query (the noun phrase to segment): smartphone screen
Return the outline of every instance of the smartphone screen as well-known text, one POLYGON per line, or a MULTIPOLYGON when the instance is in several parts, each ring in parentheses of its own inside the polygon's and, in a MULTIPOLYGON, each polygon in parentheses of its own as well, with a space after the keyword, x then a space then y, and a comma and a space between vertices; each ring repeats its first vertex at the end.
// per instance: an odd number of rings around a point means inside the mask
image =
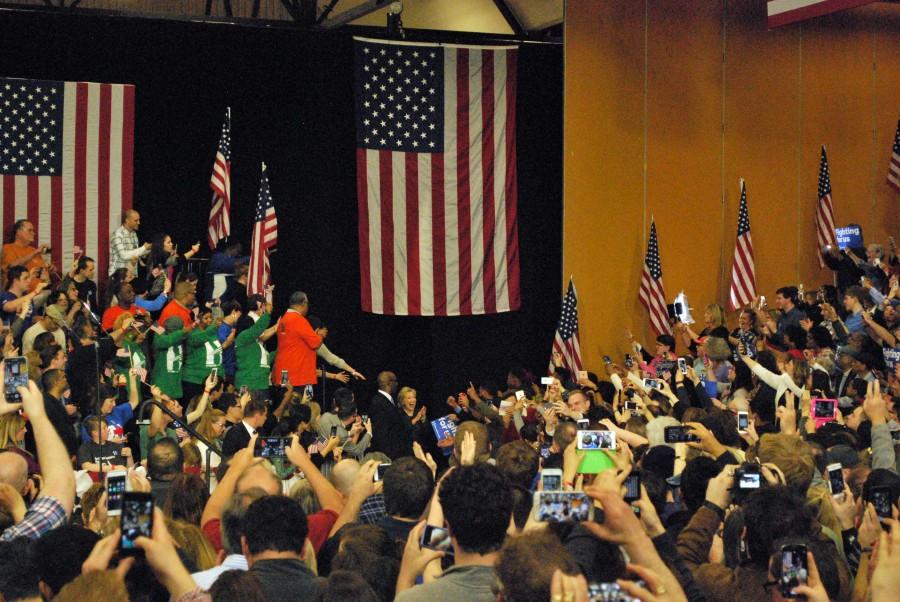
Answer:
POLYGON ((333 437, 337 436, 337 426, 333 426, 331 427, 330 436, 333 437))
POLYGON ((214 379, 217 378, 218 378, 218 369, 217 367, 213 367, 211 371, 211 374, 214 379))
POLYGON ((589 419, 580 419, 576 421, 576 425, 578 430, 588 430, 590 426, 590 423, 589 419))
POLYGON ((687 364, 685 359, 680 357, 677 361, 677 363, 678 367, 682 374, 686 374, 687 372, 687 364))
POLYGON ((135 546, 135 540, 140 536, 151 537, 153 521, 153 500, 150 493, 125 492, 123 496, 121 520, 121 528, 120 551, 123 555, 136 555, 141 553, 140 549, 135 546))
POLYGON ((288 371, 286 370, 282 370, 281 373, 281 380, 280 382, 281 386, 287 386, 289 382, 288 375, 288 371))
POLYGON ((875 507, 876 513, 880 518, 892 518, 892 490, 888 487, 874 487, 870 493, 870 500, 874 507, 875 507))
POLYGON ((127 474, 123 471, 107 472, 106 479, 107 503, 107 513, 111 516, 117 516, 121 514, 122 510, 123 495, 126 491, 126 484, 127 474))
POLYGON ((541 471, 541 475, 542 487, 544 491, 555 491, 562 490, 562 473, 558 470, 544 469, 546 470, 541 471))
POLYGON ((633 359, 631 355, 626 353, 625 357, 624 362, 626 368, 631 369, 633 366, 633 359))
POLYGON ((747 431, 749 427, 749 416, 747 412, 739 411, 737 415, 737 422, 739 431, 747 431))
POLYGON ((291 438, 281 437, 261 437, 256 440, 254 452, 254 456, 264 458, 281 458, 286 457, 286 448, 290 446, 291 442, 291 438))
POLYGON ((660 389, 661 387, 656 379, 645 378, 643 381, 643 385, 645 389, 660 389))
POLYGON ((246 385, 242 385, 240 391, 240 396, 242 397, 247 394, 248 390, 248 386, 246 385))
POLYGON ((805 585, 807 582, 808 571, 807 564, 807 546, 798 544, 796 545, 786 545, 781 547, 781 562, 782 560, 780 587, 782 596, 788 598, 792 598, 796 596, 790 592, 799 585, 805 585))
POLYGON ((664 428, 664 439, 665 443, 679 443, 684 442, 699 441, 699 438, 690 433, 690 427, 685 426, 670 426, 664 428))
POLYGON ((734 477, 737 489, 742 490, 755 490, 761 487, 762 477, 758 467, 749 466, 745 466, 735 470, 734 477))
POLYGON ((616 440, 614 432, 606 430, 599 431, 579 430, 576 435, 576 448, 580 450, 598 450, 603 449, 616 450, 616 440))
POLYGON ((844 484, 841 464, 837 463, 838 464, 832 464, 827 467, 829 484, 832 495, 837 495, 844 491, 844 484))
POLYGON ((591 519, 592 500, 583 492, 577 491, 568 492, 560 491, 552 492, 537 492, 535 507, 537 521, 550 522, 582 522, 591 519))
POLYGON ((448 530, 444 528, 426 524, 423 530, 422 536, 420 540, 420 547, 445 552, 452 553, 452 544, 450 535, 448 530))
POLYGON ((630 401, 626 400, 624 406, 626 410, 635 411, 639 410, 637 402, 633 401, 630 401))
POLYGON ((835 414, 836 401, 829 399, 816 399, 814 407, 814 416, 817 418, 833 418, 835 414))
POLYGON ((553 377, 542 377, 541 380, 541 384, 544 385, 552 385, 553 383, 553 377))
POLYGON ((5 392, 6 400, 10 402, 21 402, 21 396, 16 388, 20 387, 28 387, 28 375, 27 362, 26 358, 22 356, 5 358, 5 392))
POLYGON ((641 477, 640 473, 631 473, 626 479, 624 483, 625 490, 624 501, 629 503, 640 499, 641 495, 641 477))
POLYGON ((385 475, 387 470, 391 465, 390 463, 380 463, 376 468, 376 470, 373 476, 373 481, 375 482, 382 481, 385 475))

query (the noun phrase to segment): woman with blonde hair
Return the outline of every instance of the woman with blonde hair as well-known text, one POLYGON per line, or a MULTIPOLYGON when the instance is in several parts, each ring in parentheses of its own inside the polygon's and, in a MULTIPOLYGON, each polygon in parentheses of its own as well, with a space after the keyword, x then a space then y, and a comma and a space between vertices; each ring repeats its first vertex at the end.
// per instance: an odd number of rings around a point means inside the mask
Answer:
POLYGON ((27 430, 26 420, 21 414, 14 412, 0 416, 0 450, 15 453, 22 456, 27 461, 29 474, 40 474, 40 467, 34 456, 24 448, 24 441, 27 430))
POLYGON ((721 305, 713 303, 706 306, 704 310, 704 327, 699 334, 695 333, 689 325, 683 323, 679 328, 684 345, 688 347, 692 352, 696 353, 696 349, 698 344, 702 338, 710 335, 726 337, 728 333, 726 329, 724 333, 718 332, 718 329, 725 329, 725 312, 721 305))
POLYGON ((397 395, 399 406, 401 410, 401 417, 406 427, 408 437, 410 444, 415 441, 419 441, 422 427, 426 420, 426 409, 425 405, 421 405, 417 412, 417 394, 416 390, 407 386, 401 388, 397 395))
MULTIPOLYGON (((202 415, 196 428, 198 433, 221 450, 222 442, 226 426, 226 422, 225 413, 217 409, 208 409, 202 415)), ((207 452, 208 446, 197 438, 190 441, 195 444, 201 455, 201 468, 205 471, 207 459, 207 452)), ((210 469, 214 472, 221 462, 221 456, 214 452, 209 454, 210 469)))

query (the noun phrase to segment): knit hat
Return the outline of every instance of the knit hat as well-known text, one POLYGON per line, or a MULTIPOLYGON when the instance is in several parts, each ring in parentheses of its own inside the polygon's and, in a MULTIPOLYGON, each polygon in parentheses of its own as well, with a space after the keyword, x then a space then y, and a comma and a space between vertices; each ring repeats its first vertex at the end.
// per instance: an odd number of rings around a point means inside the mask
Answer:
POLYGON ((163 325, 167 333, 171 333, 180 330, 184 327, 184 323, 181 317, 177 316, 171 316, 165 320, 163 325))
POLYGON ((58 306, 54 305, 48 305, 45 310, 45 315, 50 318, 59 323, 64 324, 65 322, 65 317, 62 311, 58 306))

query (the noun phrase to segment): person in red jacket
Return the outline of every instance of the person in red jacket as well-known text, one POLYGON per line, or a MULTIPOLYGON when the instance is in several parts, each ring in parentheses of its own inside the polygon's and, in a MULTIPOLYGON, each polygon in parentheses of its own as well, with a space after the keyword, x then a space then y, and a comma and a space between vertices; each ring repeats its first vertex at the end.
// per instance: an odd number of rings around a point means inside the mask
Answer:
POLYGON ((281 319, 277 330, 278 346, 272 376, 273 384, 281 384, 282 371, 287 370, 288 379, 295 389, 299 387, 317 382, 316 367, 316 349, 322 344, 322 338, 314 331, 306 318, 309 308, 307 294, 296 290, 289 298, 289 308, 281 319))

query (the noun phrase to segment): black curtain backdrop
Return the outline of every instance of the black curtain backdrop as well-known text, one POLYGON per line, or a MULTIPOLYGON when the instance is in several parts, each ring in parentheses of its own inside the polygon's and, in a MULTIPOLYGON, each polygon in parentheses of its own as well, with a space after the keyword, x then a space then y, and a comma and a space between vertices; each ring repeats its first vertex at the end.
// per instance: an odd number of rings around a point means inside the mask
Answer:
MULTIPOLYGON (((562 127, 562 46, 523 43, 519 58, 517 147, 519 188, 518 213, 523 300, 521 311, 490 316, 442 318, 392 317, 362 313, 360 306, 353 103, 353 42, 349 31, 323 33, 290 27, 161 20, 63 10, 0 10, 0 76, 59 80, 131 83, 136 85, 134 205, 142 213, 141 240, 165 230, 185 251, 193 241, 205 242, 210 199, 208 183, 226 105, 232 107, 232 233, 248 250, 261 161, 266 161, 279 223, 279 248, 271 259, 277 304, 282 310, 291 291, 301 289, 311 297, 311 312, 330 325, 329 347, 368 377, 369 383, 353 385, 364 408, 373 391, 377 371, 394 369, 402 384, 417 388, 420 401, 440 400, 463 389, 468 380, 496 379, 502 385, 508 368, 520 365, 539 372, 546 368, 561 301, 562 127)), ((463 37, 459 41, 485 44, 485 38, 463 37)))

